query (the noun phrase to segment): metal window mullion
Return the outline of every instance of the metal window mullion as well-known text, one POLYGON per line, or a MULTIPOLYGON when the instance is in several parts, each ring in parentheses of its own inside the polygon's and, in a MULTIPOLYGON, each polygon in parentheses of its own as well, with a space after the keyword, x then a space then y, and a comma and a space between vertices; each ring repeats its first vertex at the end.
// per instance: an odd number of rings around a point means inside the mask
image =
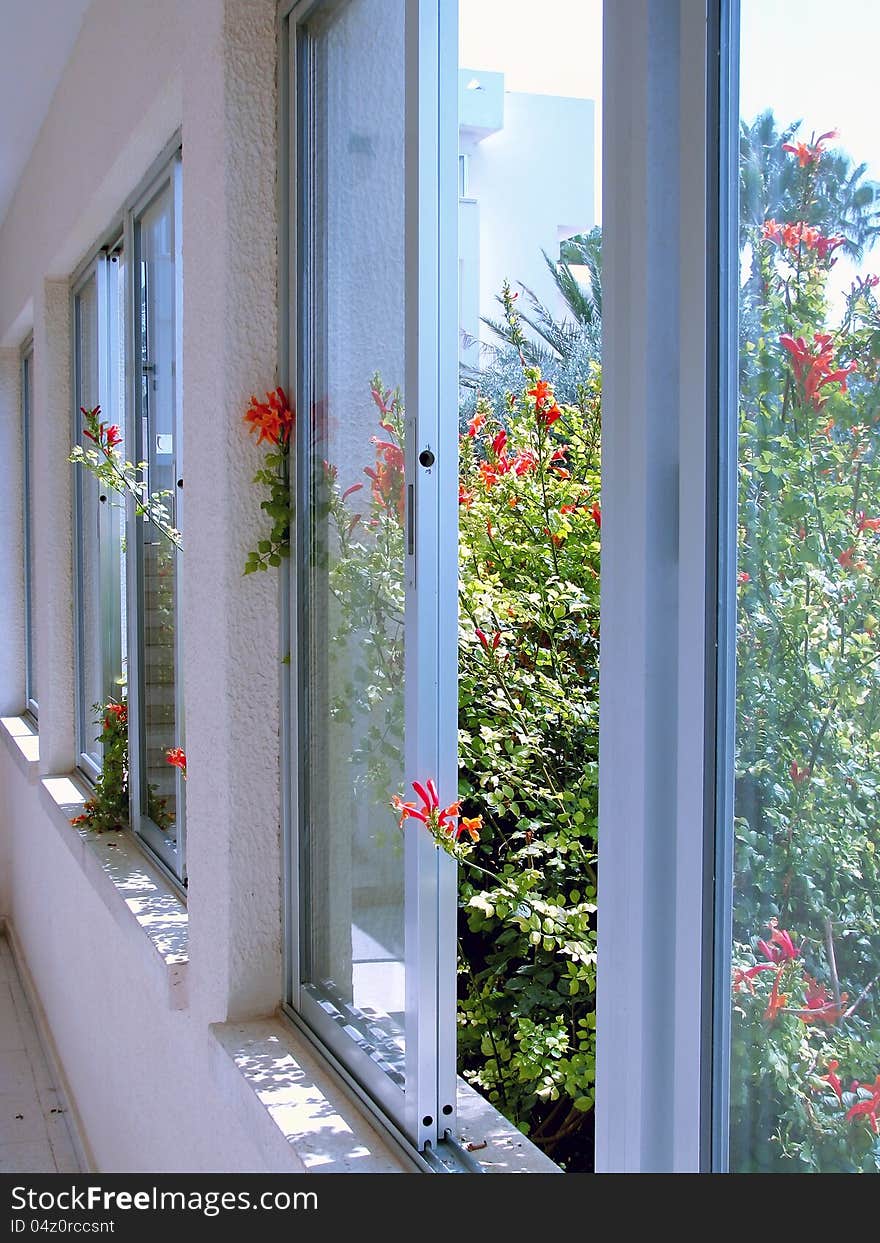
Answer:
MULTIPOLYGON (((84 535, 82 470, 75 464, 71 464, 73 508, 73 548, 74 662, 74 700, 77 767, 81 766, 86 747, 85 742, 83 679, 84 604, 83 597, 83 543, 84 535)), ((70 363, 72 376, 71 444, 81 444, 79 412, 82 372, 82 359, 81 301, 78 290, 72 289, 70 297, 73 344, 70 363)))
MULTIPOLYGON (((174 472, 172 502, 169 506, 174 526, 182 532, 184 521, 184 488, 178 484, 184 479, 182 355, 183 331, 182 243, 183 231, 182 204, 182 161, 179 151, 173 160, 172 175, 174 282, 174 353, 173 357, 174 427, 174 472)), ((183 673, 184 663, 183 628, 181 622, 183 559, 182 550, 176 550, 174 556, 174 578, 175 584, 174 615, 175 745, 185 748, 185 726, 183 673)), ((175 767, 176 797, 175 801, 177 837, 174 868, 181 883, 186 881, 186 783, 181 770, 175 767)))
POLYGON ((296 229, 288 231, 287 346, 290 384, 298 417, 295 422, 288 465, 294 512, 291 533, 292 556, 282 565, 282 576, 289 579, 289 609, 285 639, 290 653, 289 665, 282 668, 288 718, 287 743, 283 753, 288 763, 287 798, 287 904, 285 912, 285 941, 289 1003, 297 1010, 301 1009, 307 902, 304 897, 308 874, 306 819, 308 812, 307 770, 301 755, 302 740, 307 736, 307 667, 309 644, 304 574, 308 556, 309 504, 309 452, 306 414, 311 381, 308 358, 310 325, 307 264, 311 249, 311 230, 305 202, 308 193, 311 140, 311 79, 308 35, 290 17, 286 25, 287 73, 285 96, 288 145, 285 150, 287 221, 293 217, 296 229))
MULTIPOLYGON (((114 619, 119 615, 119 583, 112 556, 112 510, 114 498, 108 494, 105 502, 99 502, 96 518, 99 565, 99 590, 101 625, 101 673, 102 693, 105 703, 112 695, 116 652, 114 619)), ((111 389, 112 350, 111 345, 112 315, 111 300, 110 260, 106 252, 98 258, 95 269, 97 313, 98 397, 103 419, 110 424, 119 423, 111 389)))
MULTIPOLYGON (((127 663, 129 807, 131 828, 139 834, 142 803, 143 757, 141 718, 142 621, 143 607, 143 573, 140 522, 132 495, 125 497, 126 513, 126 574, 128 639, 127 644, 127 663)), ((125 222, 124 251, 129 257, 129 275, 124 292, 126 307, 125 371, 127 390, 125 408, 125 435, 126 457, 133 462, 142 461, 141 410, 141 364, 142 338, 140 309, 141 295, 141 261, 139 228, 133 211, 128 211, 125 222)))
POLYGON ((24 507, 23 521, 24 553, 24 611, 25 633, 25 694, 26 708, 37 720, 37 705, 34 693, 35 688, 33 643, 32 570, 32 485, 30 455, 32 434, 31 423, 33 352, 33 343, 30 339, 23 347, 21 361, 22 464, 24 507))
MULTIPOLYGON (((438 765, 439 787, 445 802, 456 798, 458 785, 458 388, 459 253, 458 154, 458 5, 442 3, 438 3, 438 137, 437 168, 439 205, 438 310, 439 410, 435 474, 438 497, 438 580, 436 626, 438 690, 438 765)), ((457 1085, 457 988, 458 902, 457 869, 453 858, 437 850, 438 887, 437 898, 437 1088, 440 1138, 448 1129, 455 1133, 457 1085)))
POLYGON ((725 1172, 728 1168, 731 1005, 730 988, 733 933, 733 826, 736 718, 736 572, 738 509, 738 465, 739 267, 738 244, 739 204, 739 0, 720 0, 717 27, 718 72, 717 151, 717 216, 715 241, 719 265, 715 304, 717 365, 714 397, 718 413, 715 452, 717 467, 717 499, 714 514, 717 555, 716 582, 711 601, 717 625, 715 703, 716 741, 713 770, 715 800, 715 861, 713 978, 711 1167, 725 1172))
POLYGON ((712 636, 706 634, 706 569, 712 551, 706 531, 707 392, 706 189, 706 38, 709 3, 682 3, 678 0, 630 0, 626 6, 604 5, 604 187, 602 668, 600 686, 600 884, 597 1019, 597 1169, 610 1172, 697 1171, 704 1160, 703 1060, 708 1003, 705 987, 703 930, 711 865, 714 807, 706 801, 706 703, 712 636))
MULTIPOLYGON (((407 0, 405 11, 405 312, 406 476, 410 506, 414 505, 415 539, 406 556, 405 765, 408 786, 413 780, 439 779, 438 665, 439 547, 438 471, 418 466, 418 454, 423 448, 438 447, 439 361, 438 273, 439 269, 439 29, 437 0, 407 0)), ((419 1148, 438 1143, 437 1055, 438 1035, 438 851, 427 833, 405 835, 405 909, 406 1075, 405 1128, 419 1148)), ((452 801, 454 790, 440 787, 441 800, 452 801)))
MULTIPOLYGON (((116 511, 123 499, 109 495, 100 510, 101 568, 102 599, 104 606, 104 685, 106 698, 119 698, 120 689, 116 679, 123 674, 121 633, 122 593, 121 570, 121 536, 116 511)), ((119 387, 119 247, 118 242, 104 260, 104 294, 99 304, 106 322, 99 335, 105 351, 101 388, 103 408, 107 410, 109 420, 124 429, 125 415, 125 396, 119 387)), ((126 441, 122 446, 127 453, 126 441)))

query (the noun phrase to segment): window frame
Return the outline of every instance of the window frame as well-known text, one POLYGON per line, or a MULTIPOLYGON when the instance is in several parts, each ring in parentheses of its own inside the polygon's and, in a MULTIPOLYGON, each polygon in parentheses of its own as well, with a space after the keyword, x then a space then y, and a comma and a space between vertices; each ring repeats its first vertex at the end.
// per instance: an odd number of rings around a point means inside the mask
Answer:
POLYGON ((715 961, 716 765, 726 766, 730 757, 716 752, 718 436, 721 416, 718 377, 718 288, 719 242, 717 169, 720 54, 726 14, 723 1, 640 0, 630 5, 605 4, 603 44, 603 486, 600 711, 600 875, 598 921, 596 1164, 597 1172, 696 1172, 711 1169, 714 965, 715 961))
MULTIPOLYGON (((603 651, 600 757, 601 885, 600 889, 596 1141, 596 1171, 692 1171, 713 1168, 713 1135, 718 1131, 718 990, 723 987, 716 923, 716 871, 725 867, 723 789, 715 775, 727 772, 732 758, 717 724, 724 709, 725 635, 715 586, 729 571, 729 547, 719 545, 719 509, 730 503, 718 468, 728 416, 723 333, 729 316, 725 189, 718 182, 737 132, 728 125, 719 155, 721 104, 734 1, 639 0, 631 6, 603 6, 603 152, 605 268, 602 617, 603 651)), ((284 785, 286 1011, 303 1027, 295 1009, 298 870, 296 764, 290 764, 284 785)), ((281 378, 297 373, 295 324, 297 249, 304 240, 281 227, 281 378)), ((295 153, 282 178, 282 221, 296 185, 296 132, 285 133, 289 108, 287 14, 301 15, 306 6, 281 3, 281 161, 295 153)), ((294 584, 283 602, 282 650, 294 653, 299 606, 294 584)), ((284 756, 297 752, 297 702, 284 697, 284 756)), ((345 1065, 340 1070, 363 1098, 363 1086, 345 1065)))
MULTIPOLYGON (((440 531, 457 530, 457 426, 440 427, 438 408, 457 409, 458 360, 457 297, 457 118, 458 96, 457 6, 430 0, 406 0, 406 104, 408 120, 405 228, 407 237, 405 377, 408 398, 406 478, 415 484, 415 557, 408 556, 405 764, 409 782, 435 773, 443 801, 453 801, 457 787, 457 627, 440 615, 442 600, 457 600, 457 539, 452 556, 438 554, 440 531), (437 448, 434 473, 416 467, 416 436, 437 448), (427 707, 416 705, 418 676, 443 688, 438 697, 422 691, 427 707), (416 561, 420 567, 420 591, 414 591, 416 561), (448 363, 440 368, 438 344, 448 363)), ((331 1021, 324 1022, 302 993, 299 950, 305 931, 305 903, 300 902, 301 852, 306 834, 305 772, 307 761, 303 664, 307 621, 301 576, 307 533, 308 462, 306 421, 300 418, 291 462, 298 517, 290 566, 282 575, 282 649, 291 659, 282 669, 283 820, 284 824, 284 1012, 309 1036, 421 1170, 440 1168, 435 1152, 454 1135, 457 1083, 455 1051, 457 882, 454 860, 435 848, 427 834, 408 834, 405 841, 407 1023, 406 1081, 416 1087, 404 1094, 376 1071, 375 1063, 331 1021)), ((308 65, 306 22, 326 0, 300 0, 279 5, 281 63, 279 109, 281 210, 279 351, 280 373, 299 410, 308 409, 309 373, 307 333, 310 320, 308 300, 309 96, 299 88, 308 65)))
MULTIPOLYGON (((126 453, 130 461, 140 462, 145 456, 141 423, 142 333, 140 314, 140 218, 161 193, 171 188, 174 243, 174 446, 176 486, 173 509, 176 525, 183 530, 182 258, 182 146, 179 133, 174 136, 129 201, 125 209, 123 246, 127 265, 125 288, 126 453)), ((176 844, 172 847, 162 831, 145 812, 146 757, 143 711, 144 625, 144 576, 142 541, 134 536, 143 520, 136 515, 134 499, 128 495, 126 513, 127 546, 126 557, 129 765, 129 815, 132 834, 182 895, 187 884, 185 782, 180 769, 174 768, 176 844)), ((181 746, 184 736, 182 600, 182 550, 174 551, 175 630, 174 647, 175 685, 175 746, 181 746)))
POLYGON ((36 696, 37 678, 34 608, 34 574, 33 465, 32 461, 33 441, 33 414, 34 340, 31 334, 22 344, 20 364, 22 449, 23 519, 23 572, 24 654, 25 712, 37 725, 39 714, 39 708, 36 696))
MULTIPOLYGON (((95 281, 98 400, 105 422, 124 424, 124 393, 119 392, 118 367, 120 359, 117 327, 119 312, 119 281, 112 279, 111 265, 118 262, 122 252, 122 222, 109 232, 107 241, 101 244, 78 269, 71 282, 72 376, 72 443, 83 445, 81 295, 91 280, 95 281)), ((102 770, 101 743, 96 752, 89 749, 95 730, 84 684, 86 640, 84 632, 84 568, 85 546, 91 520, 84 512, 84 468, 73 464, 73 563, 76 766, 93 786, 102 770)), ((112 698, 117 677, 123 672, 121 543, 109 498, 97 513, 96 537, 98 550, 98 594, 101 631, 100 652, 102 703, 112 698)))

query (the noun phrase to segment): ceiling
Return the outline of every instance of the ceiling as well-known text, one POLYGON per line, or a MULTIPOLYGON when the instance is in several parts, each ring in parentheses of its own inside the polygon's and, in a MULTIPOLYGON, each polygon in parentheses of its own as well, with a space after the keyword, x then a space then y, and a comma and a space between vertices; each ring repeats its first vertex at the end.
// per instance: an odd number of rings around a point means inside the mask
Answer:
POLYGON ((89 0, 0 0, 0 224, 5 216, 21 173, 26 165, 65 65, 76 41, 89 0))

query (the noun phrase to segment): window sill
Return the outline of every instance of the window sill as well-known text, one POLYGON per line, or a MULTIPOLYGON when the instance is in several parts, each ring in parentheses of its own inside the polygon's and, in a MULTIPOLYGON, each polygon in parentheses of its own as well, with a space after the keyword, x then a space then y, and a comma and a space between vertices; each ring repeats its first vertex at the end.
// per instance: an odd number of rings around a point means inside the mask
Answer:
POLYGON ((174 1011, 187 1007, 188 923, 186 907, 167 881, 153 868, 127 832, 98 832, 72 826, 69 821, 79 813, 88 795, 76 776, 55 776, 41 779, 40 798, 53 825, 121 930, 141 952, 157 991, 174 1011))
POLYGON ((31 784, 36 784, 38 777, 39 753, 39 734, 30 719, 24 716, 0 717, 0 732, 5 740, 10 753, 31 784))
MULTIPOLYGON (((408 1173, 417 1170, 387 1139, 307 1041, 280 1018, 212 1026, 221 1091, 244 1117, 272 1172, 339 1173, 408 1173)), ((464 1081, 458 1080, 459 1135, 463 1144, 486 1144, 470 1152, 485 1173, 561 1173, 560 1169, 464 1081)))

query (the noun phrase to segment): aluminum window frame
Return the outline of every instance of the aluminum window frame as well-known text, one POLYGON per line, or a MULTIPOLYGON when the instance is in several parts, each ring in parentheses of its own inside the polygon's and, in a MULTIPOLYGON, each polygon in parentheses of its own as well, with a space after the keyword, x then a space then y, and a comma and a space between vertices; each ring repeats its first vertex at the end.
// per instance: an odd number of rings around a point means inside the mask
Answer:
POLYGON ((716 738, 714 773, 715 815, 714 936, 712 1012, 712 1100, 710 1168, 727 1173, 729 1162, 730 1051, 732 1014, 730 987, 733 945, 733 823, 736 722, 737 550, 738 506, 739 342, 739 157, 740 125, 739 92, 740 0, 719 0, 717 20, 718 76, 718 104, 714 119, 719 138, 714 183, 717 194, 717 285, 714 291, 717 318, 715 388, 718 406, 717 436, 715 446, 717 469, 716 505, 710 516, 715 521, 716 573, 707 596, 715 611, 716 653, 712 727, 716 738))
MULTIPOLYGON (((405 765, 409 781, 432 772, 451 802, 457 789, 457 627, 451 624, 443 600, 457 600, 457 538, 441 552, 439 534, 457 530, 457 426, 441 427, 438 409, 457 409, 457 159, 457 82, 457 6, 430 0, 405 0, 407 155, 405 222, 406 301, 407 480, 415 482, 416 551, 407 557, 406 690, 405 765), (433 472, 416 466, 417 447, 435 446, 437 463, 433 472)), ((418 1169, 434 1168, 417 1151, 432 1153, 454 1133, 456 1100, 455 1029, 457 884, 454 860, 435 849, 427 834, 407 834, 405 845, 406 968, 406 1094, 402 1094, 366 1053, 319 1009, 301 985, 300 944, 305 932, 306 904, 300 901, 307 793, 305 666, 308 620, 303 575, 309 489, 306 420, 299 419, 292 471, 297 517, 292 570, 282 576, 282 648, 292 656, 282 678, 285 851, 285 1011, 304 1028, 408 1151, 418 1169)), ((310 246, 309 195, 310 52, 306 24, 324 0, 302 0, 279 6, 281 61, 280 117, 281 311, 280 371, 300 410, 308 409, 311 376, 308 331, 312 321, 308 293, 310 246)))
POLYGON ((37 677, 34 611, 34 588, 33 573, 34 551, 33 494, 33 404, 34 348, 33 336, 29 336, 22 344, 20 366, 22 446, 23 528, 23 582, 25 712, 37 725, 39 714, 37 697, 37 677))
MULTIPOLYGON (((106 422, 124 425, 124 394, 119 392, 118 378, 119 346, 117 327, 120 308, 119 276, 114 277, 111 266, 118 264, 122 251, 122 223, 110 232, 110 240, 99 247, 78 270, 71 283, 72 369, 72 443, 84 445, 81 409, 83 402, 81 295, 91 281, 95 280, 98 399, 106 422)), ((93 519, 84 513, 84 467, 73 464, 73 502, 74 689, 75 693, 76 767, 94 785, 103 768, 100 741, 90 750, 96 727, 92 719, 92 708, 85 691, 84 574, 85 545, 93 519)), ((94 536, 98 547, 98 594, 101 631, 100 652, 102 703, 119 694, 117 677, 123 676, 121 538, 111 505, 123 503, 108 498, 97 512, 94 536)))
MULTIPOLYGON (((142 346, 140 256, 140 218, 165 189, 171 188, 174 243, 174 446, 176 483, 172 519, 179 530, 183 527, 182 260, 182 145, 179 133, 174 136, 126 205, 123 245, 128 271, 125 287, 126 309, 126 442, 128 459, 137 462, 145 458, 141 421, 142 346)), ((185 782, 179 769, 174 769, 177 842, 173 845, 146 812, 146 747, 144 723, 144 574, 142 541, 134 536, 143 520, 136 515, 133 497, 128 496, 126 513, 127 547, 126 559, 130 826, 136 838, 182 895, 187 883, 185 782)), ((175 599, 175 746, 182 746, 184 736, 182 600, 182 550, 174 551, 175 599)))
POLYGON ((720 48, 727 13, 721 0, 632 0, 604 5, 603 98, 603 487, 600 712, 600 873, 598 919, 596 1166, 598 1172, 698 1172, 712 1168, 715 950, 716 768, 731 758, 716 751, 718 446, 722 415, 718 377, 719 194, 717 172, 720 48))

